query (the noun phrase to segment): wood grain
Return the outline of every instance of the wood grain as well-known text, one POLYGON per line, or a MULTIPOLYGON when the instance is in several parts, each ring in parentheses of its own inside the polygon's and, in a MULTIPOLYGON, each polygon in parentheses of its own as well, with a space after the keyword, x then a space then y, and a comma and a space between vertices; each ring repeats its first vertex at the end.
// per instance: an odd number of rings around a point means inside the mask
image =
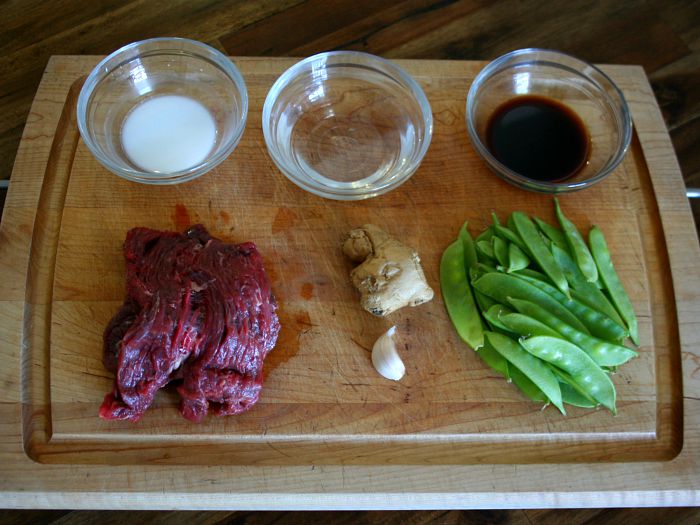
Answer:
MULTIPOLYGON (((638 140, 616 175, 587 192, 565 197, 564 205, 576 222, 595 221, 603 223, 642 321, 643 351, 633 377, 619 376, 620 398, 629 402, 619 420, 601 413, 564 420, 522 401, 517 393, 494 381, 453 336, 438 299, 426 306, 402 313, 395 321, 418 342, 409 355, 434 354, 444 359, 443 382, 432 379, 418 359, 410 364, 412 395, 404 419, 384 410, 320 412, 320 419, 298 417, 284 406, 291 393, 309 407, 337 404, 398 401, 405 392, 367 378, 366 349, 385 326, 365 324, 345 276, 350 267, 339 257, 329 257, 346 227, 372 215, 421 249, 429 281, 436 284, 438 255, 464 217, 483 225, 491 208, 503 214, 516 207, 551 219, 550 198, 516 190, 489 175, 468 146, 465 132, 452 127, 462 118, 454 101, 480 64, 457 62, 403 62, 425 87, 436 115, 435 143, 419 173, 399 190, 364 203, 336 203, 315 198, 289 184, 261 155, 260 130, 249 132, 238 150, 218 171, 187 185, 147 190, 111 176, 95 163, 71 129, 72 112, 64 108, 75 92, 75 82, 97 58, 54 58, 47 71, 23 142, 0 233, 0 269, 17 277, 2 284, 0 339, 4 358, 0 454, 4 460, 0 487, 6 505, 112 507, 127 498, 132 508, 193 506, 212 508, 450 508, 500 506, 679 504, 697 501, 699 431, 697 361, 699 305, 697 244, 673 151, 648 84, 640 68, 610 67, 608 71, 624 89, 633 111, 638 140), (516 444, 507 452, 517 464, 498 465, 494 452, 455 448, 452 463, 487 462, 491 464, 435 466, 451 449, 424 449, 416 439, 410 458, 400 456, 408 448, 367 449, 382 465, 358 465, 362 448, 316 448, 316 456, 332 458, 308 465, 313 450, 300 447, 299 466, 281 466, 246 448, 205 465, 187 466, 186 450, 205 453, 210 430, 219 433, 215 456, 237 439, 234 429, 256 436, 256 418, 215 420, 198 437, 179 420, 170 397, 163 395, 143 428, 94 425, 95 390, 109 382, 93 358, 102 324, 119 300, 119 243, 135 219, 160 228, 178 226, 177 204, 186 202, 190 218, 207 220, 215 232, 229 239, 255 238, 265 255, 289 322, 300 346, 272 369, 259 409, 274 419, 283 433, 340 418, 339 434, 349 431, 353 419, 366 430, 385 425, 377 437, 407 430, 432 440, 445 431, 448 440, 471 425, 489 439, 519 426, 548 443, 539 448, 516 444), (581 447, 581 435, 620 431, 630 448, 608 457, 609 463, 580 462, 572 479, 569 465, 523 464, 562 461, 567 437, 587 459, 610 443, 581 447), (420 419, 410 406, 430 402, 431 390, 420 387, 423 381, 460 408, 420 419), (479 422, 461 416, 466 406, 452 383, 458 372, 471 379, 461 391, 471 392, 474 413, 487 415, 479 422), (166 434, 172 443, 199 439, 201 443, 155 455, 148 445, 166 434), (264 220, 229 215, 233 183, 238 183, 237 200, 264 220), (420 220, 436 202, 442 205, 441 227, 425 229, 420 220), (673 373, 683 359, 684 427, 676 415, 681 383, 673 373), (660 457, 633 443, 641 433, 662 446, 660 457), (308 374, 310 390, 295 389, 285 370, 308 374), (341 321, 331 333, 326 317, 333 309, 341 321), (120 441, 141 444, 143 452, 113 446, 120 441), (658 462, 678 452, 682 431, 686 441, 676 460, 658 462), (31 463, 22 448, 21 434, 27 451, 46 464, 31 463), (122 463, 108 469, 89 467, 88 463, 122 463), (317 373, 330 366, 347 378, 317 373), (236 458, 258 464, 221 466, 236 458), (261 180, 244 180, 240 173, 259 173, 261 180), (615 463, 635 455, 646 462, 615 463), (123 465, 145 457, 151 465, 123 465), (264 180, 263 201, 254 195, 264 180), (340 367, 328 362, 330 348, 340 367), (344 340, 355 333, 359 346, 344 340), (53 137, 57 124, 64 131, 53 137)), ((237 63, 251 83, 251 109, 260 106, 264 89, 290 61, 241 59, 237 63)))

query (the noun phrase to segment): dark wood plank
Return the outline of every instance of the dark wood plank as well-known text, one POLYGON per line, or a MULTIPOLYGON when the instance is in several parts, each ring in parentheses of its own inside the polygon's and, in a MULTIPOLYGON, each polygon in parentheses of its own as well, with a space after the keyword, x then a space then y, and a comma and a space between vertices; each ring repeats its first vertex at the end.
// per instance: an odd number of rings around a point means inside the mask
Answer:
POLYGON ((315 512, 219 512, 125 511, 0 511, 0 525, 120 525, 125 524, 156 525, 295 525, 302 523, 322 523, 326 525, 353 525, 357 524, 378 525, 602 525, 697 525, 700 521, 700 508, 650 508, 646 509, 596 509, 507 510, 399 511, 315 512))
POLYGON ((0 510, 0 525, 49 525, 64 516, 74 514, 74 512, 63 510, 0 510))

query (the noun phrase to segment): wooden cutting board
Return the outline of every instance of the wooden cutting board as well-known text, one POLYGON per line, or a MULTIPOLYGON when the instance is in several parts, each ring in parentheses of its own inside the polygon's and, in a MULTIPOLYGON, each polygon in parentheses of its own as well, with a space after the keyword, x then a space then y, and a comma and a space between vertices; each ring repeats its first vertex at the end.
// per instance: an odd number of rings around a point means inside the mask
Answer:
POLYGON ((236 59, 249 88, 250 110, 243 140, 228 161, 194 182, 168 187, 143 186, 117 178, 99 165, 80 139, 75 120, 75 102, 84 77, 96 62, 94 57, 55 57, 49 64, 25 130, 0 230, 0 351, 3 358, 2 420, 3 490, 37 494, 86 492, 97 475, 102 490, 122 498, 127 491, 209 494, 211 505, 218 505, 214 492, 306 494, 312 507, 315 495, 328 489, 336 493, 438 492, 444 501, 471 488, 480 493, 500 479, 505 488, 500 493, 531 491, 545 473, 571 473, 568 463, 598 474, 567 486, 573 491, 601 491, 626 461, 640 462, 624 475, 625 487, 676 488, 688 497, 698 480, 698 382, 700 289, 698 245, 677 164, 642 68, 619 66, 606 68, 626 94, 635 121, 635 136, 625 160, 612 176, 589 190, 560 197, 566 213, 582 230, 601 224, 640 321, 640 355, 612 378, 618 390, 618 415, 572 408, 567 417, 529 401, 487 367, 453 332, 438 289, 439 256, 466 219, 476 234, 488 224, 492 210, 504 217, 516 208, 553 222, 552 197, 518 190, 493 176, 471 148, 464 122, 466 92, 481 63, 416 61, 399 62, 424 86, 436 123, 431 148, 418 172, 400 188, 373 200, 346 203, 321 199, 294 186, 274 166, 266 152, 259 116, 268 88, 293 59, 236 59), (176 393, 165 388, 140 423, 102 421, 96 412, 113 379, 101 365, 102 331, 123 300, 125 283, 121 245, 128 229, 137 226, 181 230, 199 221, 228 242, 254 241, 262 253, 280 306, 281 338, 265 364, 265 386, 258 404, 246 414, 194 424, 180 418, 176 393), (363 311, 347 276, 352 267, 339 250, 345 231, 367 222, 376 223, 419 251, 428 280, 437 293, 432 302, 379 320, 363 311), (368 355, 375 338, 396 324, 407 373, 401 383, 382 379, 373 369, 368 355), (408 482, 407 473, 428 477, 408 482), (302 475, 321 465, 322 474, 302 475), (185 471, 192 482, 178 481, 185 471), (61 489, 61 473, 69 485, 61 489))

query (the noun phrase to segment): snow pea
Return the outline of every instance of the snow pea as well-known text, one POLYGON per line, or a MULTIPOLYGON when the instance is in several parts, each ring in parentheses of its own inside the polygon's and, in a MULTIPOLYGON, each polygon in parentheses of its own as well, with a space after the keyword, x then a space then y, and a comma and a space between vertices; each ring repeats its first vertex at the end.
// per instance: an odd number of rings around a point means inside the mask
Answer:
POLYGON ((515 225, 516 230, 532 255, 534 260, 562 293, 569 297, 569 290, 568 283, 563 273, 557 264, 541 237, 534 224, 528 216, 521 212, 514 212, 511 216, 515 225))
POLYGON ((514 332, 526 337, 542 335, 547 335, 555 337, 562 337, 557 331, 532 317, 518 312, 502 314, 499 318, 501 322, 509 331, 514 332))
POLYGON ((484 274, 473 282, 474 289, 494 299, 502 304, 507 304, 510 297, 531 301, 550 311, 564 321, 582 331, 587 332, 585 326, 568 310, 554 298, 521 277, 504 273, 494 272, 484 274))
POLYGON ((505 314, 512 313, 510 309, 504 305, 496 303, 483 313, 484 317, 488 322, 492 326, 494 326, 505 332, 508 332, 518 334, 518 332, 513 331, 501 321, 501 316, 505 314))
MULTIPOLYGON (((572 327, 536 304, 519 299, 511 298, 510 303, 520 313, 536 320, 557 332, 556 337, 565 339, 581 348, 600 366, 619 366, 638 354, 634 351, 626 347, 601 340, 581 332, 572 327)), ((501 322, 510 329, 508 322, 504 318, 501 322)), ((536 333, 533 335, 553 335, 536 333)))
POLYGON ((571 375, 572 381, 579 386, 591 397, 607 408, 615 415, 616 411, 615 405, 616 395, 614 386, 608 375, 582 350, 570 342, 557 338, 546 336, 536 336, 519 341, 522 347, 536 357, 550 363, 571 375))
POLYGON ((484 262, 488 264, 492 264, 496 263, 496 259, 491 240, 487 241, 486 240, 476 241, 476 251, 478 258, 479 262, 484 262))
POLYGON ((490 242, 494 234, 494 232, 493 227, 489 226, 486 230, 476 237, 475 242, 485 241, 489 241, 490 242))
POLYGON ((449 316, 461 339, 474 349, 483 346, 483 325, 473 297, 464 262, 465 261, 463 243, 459 239, 449 245, 442 255, 440 267, 440 284, 444 302, 449 316))
POLYGON ((506 271, 509 273, 525 269, 529 266, 530 260, 524 252, 514 243, 510 243, 508 246, 508 259, 509 263, 506 271))
POLYGON ((481 293, 478 290, 474 289, 473 290, 476 302, 479 308, 482 313, 487 311, 493 306, 499 303, 493 299, 481 293))
POLYGON ((509 264, 508 253, 508 248, 506 242, 499 237, 495 235, 492 240, 493 251, 496 259, 501 267, 507 268, 509 264))
POLYGON ((606 315, 574 299, 567 297, 554 287, 540 280, 521 274, 514 274, 518 278, 526 281, 548 294, 566 308, 586 328, 582 331, 608 341, 621 341, 627 336, 627 332, 624 327, 616 323, 606 315))
POLYGON ((497 272, 496 268, 492 266, 482 263, 476 263, 478 264, 474 267, 469 268, 468 272, 470 283, 472 283, 479 278, 484 275, 488 273, 492 273, 497 272))
MULTIPOLYGON (((550 401, 541 389, 522 372, 518 368, 513 365, 509 365, 510 380, 512 381, 525 396, 534 401, 549 403, 550 401)), ((560 388, 563 386, 560 382, 560 388)), ((562 392, 562 398, 563 396, 563 390, 562 392)))
POLYGON ((592 398, 579 386, 574 382, 570 375, 552 366, 553 371, 560 381, 560 388, 562 392, 562 398, 565 403, 584 408, 596 408, 599 404, 592 398))
POLYGON ((469 233, 468 228, 468 222, 465 222, 461 228, 459 234, 459 239, 462 244, 464 255, 464 262, 466 270, 476 265, 478 261, 473 239, 469 233))
POLYGON ((493 225, 494 233, 499 237, 508 242, 516 245, 523 251, 527 253, 527 249, 521 238, 514 231, 507 227, 499 225, 493 225))
POLYGON ((507 360, 490 345, 486 339, 483 345, 476 353, 487 365, 500 374, 507 380, 511 381, 511 370, 507 360))
POLYGON ((521 345, 508 337, 494 332, 487 332, 485 334, 485 340, 510 363, 511 363, 533 382, 564 415, 565 411, 562 402, 561 392, 558 381, 551 369, 544 362, 522 348, 521 345))
POLYGON ((544 274, 536 270, 530 268, 526 268, 518 271, 515 275, 522 275, 531 277, 539 280, 548 284, 553 285, 552 281, 544 274))
POLYGON ((597 310, 606 315, 622 327, 624 323, 612 304, 596 285, 589 282, 584 278, 575 262, 571 258, 568 253, 553 244, 552 251, 554 258, 563 270, 572 288, 571 297, 597 310))
POLYGON ((535 216, 534 220, 539 229, 546 237, 550 239, 552 243, 558 246, 563 249, 567 249, 566 239, 564 235, 560 230, 556 228, 536 217, 535 216))
POLYGON ((554 200, 556 214, 561 226, 568 244, 571 253, 581 272, 588 282, 593 283, 598 280, 598 270, 590 251, 580 233, 576 227, 563 213, 556 197, 554 200))
POLYGON ((606 241, 601 230, 595 225, 591 230, 589 236, 589 241, 591 248, 593 257, 597 266, 603 283, 609 294, 612 301, 628 328, 631 339, 637 345, 639 345, 638 326, 637 319, 632 304, 619 279, 613 265, 606 241))

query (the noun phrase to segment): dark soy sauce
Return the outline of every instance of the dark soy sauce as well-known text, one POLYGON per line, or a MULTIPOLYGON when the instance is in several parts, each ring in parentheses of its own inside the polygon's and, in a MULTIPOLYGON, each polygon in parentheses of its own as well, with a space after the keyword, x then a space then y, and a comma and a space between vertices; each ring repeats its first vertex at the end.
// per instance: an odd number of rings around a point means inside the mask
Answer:
POLYGON ((499 106, 488 121, 486 130, 487 146, 496 159, 515 172, 531 179, 554 182, 564 181, 581 171, 588 161, 590 152, 590 139, 586 128, 579 116, 565 105, 555 100, 539 96, 523 95, 512 99, 499 106))

